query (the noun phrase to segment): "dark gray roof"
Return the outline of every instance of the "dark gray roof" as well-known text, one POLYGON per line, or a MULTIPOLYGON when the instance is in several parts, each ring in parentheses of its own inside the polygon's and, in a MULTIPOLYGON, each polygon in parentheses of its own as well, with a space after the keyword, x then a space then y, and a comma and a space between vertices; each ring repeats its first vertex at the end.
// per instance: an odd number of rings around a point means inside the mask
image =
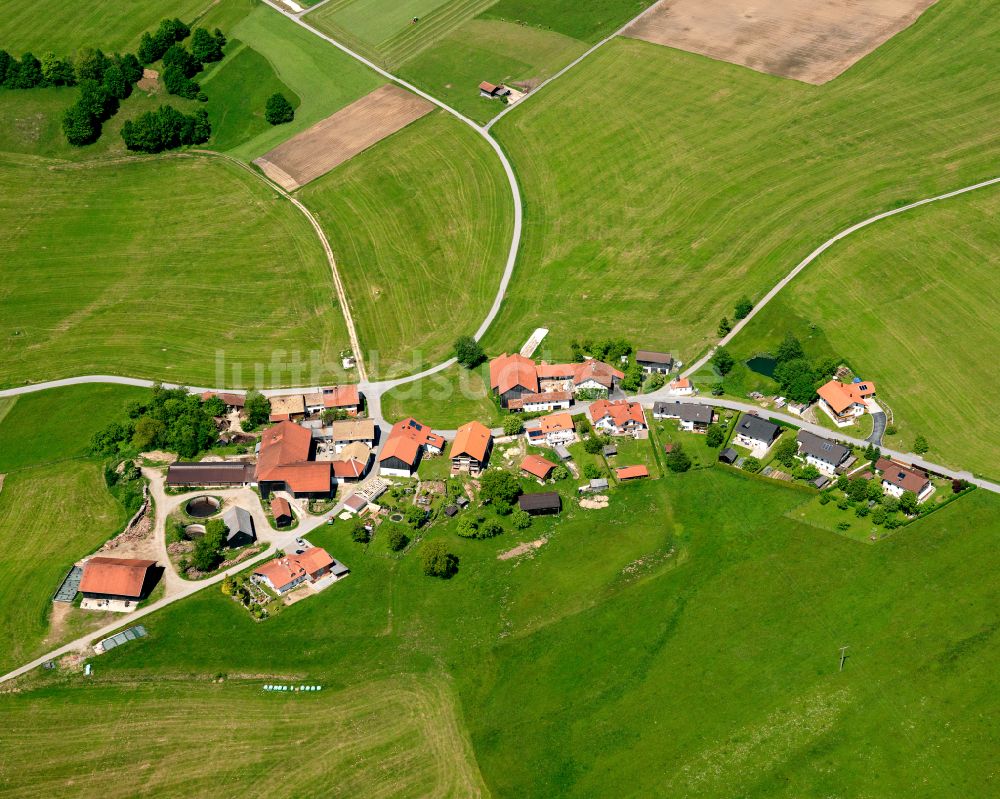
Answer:
POLYGON ((823 489, 826 485, 830 483, 829 477, 821 476, 815 479, 812 483, 817 489, 823 489))
POLYGON ((736 433, 741 434, 753 439, 770 443, 780 434, 780 427, 772 422, 748 414, 744 414, 739 421, 737 426, 736 433))
POLYGON ((167 485, 212 485, 241 484, 253 481, 254 469, 253 464, 238 462, 193 462, 189 463, 177 462, 168 467, 167 485))
POLYGON ((591 479, 589 484, 591 489, 607 489, 609 486, 609 482, 607 478, 594 478, 596 479, 591 479))
POLYGON ((636 359, 638 363, 646 363, 659 364, 664 366, 671 367, 674 361, 671 354, 654 351, 638 350, 636 353, 636 359))
POLYGON ((661 401, 654 402, 654 415, 662 415, 676 417, 684 421, 710 424, 713 417, 713 410, 711 406, 698 403, 689 403, 676 400, 671 402, 661 401))
POLYGON ((572 456, 568 449, 562 445, 558 445, 554 448, 556 453, 561 460, 570 460, 572 456))
POLYGON ((843 462, 850 454, 850 450, 846 447, 805 430, 800 430, 797 435, 797 440, 799 444, 801 454, 813 457, 836 466, 843 462))
POLYGON ((253 520, 249 512, 241 507, 234 506, 227 511, 223 516, 223 520, 227 528, 227 541, 231 540, 237 535, 241 533, 248 534, 251 538, 255 538, 253 520))
POLYGON ((518 497, 519 508, 526 511, 537 510, 557 509, 561 508, 561 502, 560 495, 555 492, 542 492, 538 493, 524 494, 518 497))
POLYGON ((450 505, 444 508, 444 513, 450 517, 454 517, 458 512, 458 508, 454 505, 450 505))
POLYGON ((335 559, 334 558, 333 563, 329 571, 334 575, 339 577, 345 575, 349 573, 349 569, 343 564, 335 559))
POLYGON ((603 455, 608 456, 612 456, 617 455, 617 449, 615 445, 609 444, 603 448, 603 455))
POLYGON ((733 463, 738 457, 738 452, 732 448, 725 448, 719 455, 719 460, 728 463, 733 463))

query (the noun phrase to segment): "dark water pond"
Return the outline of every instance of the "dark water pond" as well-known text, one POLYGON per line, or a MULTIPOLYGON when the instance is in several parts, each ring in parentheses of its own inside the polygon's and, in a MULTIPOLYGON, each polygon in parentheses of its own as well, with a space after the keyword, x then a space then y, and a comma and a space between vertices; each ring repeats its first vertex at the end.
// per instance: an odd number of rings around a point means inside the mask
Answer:
POLYGON ((774 372, 778 362, 772 357, 764 355, 758 355, 745 362, 748 368, 752 371, 770 378, 773 377, 774 372))
POLYGON ((194 517, 201 518, 211 516, 218 512, 220 505, 219 501, 211 497, 196 497, 187 503, 186 510, 189 515, 194 517))

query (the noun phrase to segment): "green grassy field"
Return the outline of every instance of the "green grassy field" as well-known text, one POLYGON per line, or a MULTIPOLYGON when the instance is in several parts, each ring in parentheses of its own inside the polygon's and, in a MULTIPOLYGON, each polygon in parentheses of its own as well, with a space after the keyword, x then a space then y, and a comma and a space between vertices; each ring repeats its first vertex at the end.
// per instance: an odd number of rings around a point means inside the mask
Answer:
POLYGON ((326 690, 317 694, 265 695, 257 685, 173 682, 162 685, 95 686, 82 705, 66 706, 67 693, 53 691, 10 702, 1 714, 9 729, 60 728, 64 734, 41 758, 32 756, 32 736, 6 738, 0 747, 5 762, 19 764, 16 775, 0 774, 0 791, 10 797, 61 793, 69 783, 75 796, 133 797, 139 794, 166 797, 215 796, 239 786, 241 796, 258 797, 336 796, 473 797, 486 794, 446 680, 429 678, 388 680, 339 691, 326 690), (123 722, 133 736, 124 758, 120 733, 123 722), (140 774, 135 770, 143 763, 152 766, 140 774), (82 752, 86 751, 87 766, 82 770, 82 752))
POLYGON ((203 157, 172 157, 48 170, 45 162, 11 156, 0 160, 0 227, 8 232, 0 246, 0 318, 4 319, 0 342, 0 386, 80 374, 106 372, 215 385, 219 353, 223 353, 226 384, 255 383, 255 364, 261 364, 263 381, 278 384, 317 382, 326 378, 348 340, 342 316, 334 300, 328 264, 308 222, 285 200, 236 167, 203 157), (309 365, 315 352, 318 365, 295 375, 280 365, 299 358, 309 365))
POLYGON ((300 198, 314 212, 329 237, 344 281, 370 374, 385 378, 414 372, 447 358, 456 337, 476 330, 494 298, 509 247, 512 211, 509 190, 494 153, 471 131, 440 111, 416 122, 299 191, 300 198))
MULTIPOLYGON (((295 119, 290 123, 272 127, 268 125, 254 137, 234 147, 230 154, 249 161, 385 83, 382 78, 351 58, 267 6, 260 4, 230 29, 227 35, 244 43, 269 62, 275 77, 299 98, 295 119)), ((242 71, 233 74, 234 85, 243 84, 248 91, 257 91, 242 71)), ((239 102, 239 96, 231 96, 231 102, 239 102)))
POLYGON ((95 385, 52 390, 7 401, 6 413, 0 413, 0 474, 4 475, 0 492, 0 547, 5 555, 0 561, 0 670, 4 671, 34 657, 67 636, 49 628, 50 599, 72 562, 94 551, 126 522, 124 507, 108 493, 100 464, 86 456, 91 435, 120 414, 123 403, 146 392, 126 387, 95 385))
MULTIPOLYGON (((447 685, 459 718, 431 714, 411 745, 467 727, 477 765, 492 796, 592 796, 657 795, 768 797, 847 795, 953 797, 988 794, 992 717, 996 702, 994 638, 1000 623, 994 580, 997 498, 979 491, 872 547, 786 518, 814 494, 712 468, 619 487, 606 511, 584 511, 568 504, 561 518, 537 519, 529 530, 484 542, 455 538, 453 522, 427 535, 443 536, 460 559, 459 574, 446 583, 421 576, 415 553, 389 558, 349 542, 349 526, 324 529, 318 541, 350 565, 351 578, 259 625, 215 589, 199 594, 147 619, 150 637, 97 659, 97 681, 43 672, 0 701, 0 718, 19 733, 1 745, 8 762, 22 762, 26 739, 53 754, 26 764, 24 794, 73 775, 93 760, 66 737, 98 729, 115 709, 119 733, 135 745, 115 750, 115 789, 128 796, 141 779, 164 795, 203 796, 213 790, 207 764, 196 769, 141 770, 160 751, 168 762, 194 738, 211 748, 245 740, 252 768, 233 769, 237 755, 215 759, 212 773, 241 794, 270 778, 270 753, 285 754, 284 712, 291 702, 323 701, 336 690, 369 697, 358 711, 384 718, 369 705, 388 685, 447 685), (219 714, 198 712, 197 736, 175 731, 172 719, 194 706, 212 707, 216 696, 229 702, 228 724, 205 721, 219 714), (255 690, 270 681, 323 683, 319 697, 262 698, 255 690), (534 555, 501 562, 495 555, 539 536, 548 540, 534 555), (63 726, 50 723, 53 707, 74 708, 63 726), (234 735, 232 725, 254 717, 255 731, 234 735), (838 673, 839 646, 851 645, 845 670, 838 673), (190 705, 172 680, 184 678, 190 705), (223 685, 207 683, 219 672, 230 675, 223 685), (279 710, 277 719, 262 710, 266 700, 279 710)), ((372 758, 339 759, 342 745, 366 750, 378 722, 348 725, 321 746, 310 721, 330 715, 301 713, 299 739, 351 785, 371 779, 372 758)), ((107 789, 86 781, 77 792, 86 797, 107 789)), ((398 788, 398 795, 430 794, 422 790, 398 788)))
POLYGON ((742 355, 775 348, 788 331, 797 333, 815 357, 836 354, 848 360, 857 372, 877 383, 900 434, 886 439, 887 446, 909 452, 917 435, 923 434, 932 445, 928 459, 994 476, 999 474, 992 445, 1000 433, 1000 424, 992 410, 995 403, 994 381, 988 378, 1000 353, 995 327, 995 298, 1000 292, 1000 252, 996 235, 996 220, 1000 210, 1000 186, 990 187, 884 221, 848 238, 815 262, 768 305, 733 342, 733 352, 742 355))
POLYGON ((547 30, 552 30, 588 43, 595 43, 619 28, 651 4, 648 0, 600 0, 588 2, 585 8, 572 0, 548 0, 544 4, 530 0, 499 0, 483 13, 481 17, 498 19, 547 30))
POLYGON ((212 9, 210 23, 224 11, 250 5, 249 0, 224 0, 221 4, 212 0, 96 0, 79 6, 55 0, 39 0, 29 3, 20 3, 13 0, 0 0, 0 17, 4 22, 0 47, 18 55, 29 49, 38 57, 49 51, 65 54, 75 53, 78 49, 89 46, 109 51, 134 49, 144 31, 156 28, 162 18, 176 16, 189 23, 212 9))
POLYGON ((584 43, 560 34, 498 20, 477 18, 470 20, 446 35, 432 47, 423 51, 400 68, 400 75, 419 86, 476 121, 486 122, 504 107, 498 101, 481 98, 477 87, 483 79, 493 83, 524 84, 535 85, 581 54, 587 48, 584 43))
POLYGON ((1000 87, 982 78, 1000 55, 1000 21, 966 0, 934 5, 913 25, 835 81, 814 87, 639 41, 616 40, 583 63, 568 80, 558 82, 504 118, 495 131, 515 163, 526 199, 526 234, 508 300, 485 344, 496 352, 520 344, 537 325, 549 328, 551 346, 567 348, 574 337, 628 334, 637 346, 674 351, 688 362, 714 340, 717 323, 743 293, 757 299, 818 244, 845 227, 884 209, 995 176, 1000 133, 992 121, 1000 104, 1000 87), (538 304, 538 296, 559 297, 561 301, 538 304), (941 47, 942 41, 961 42, 960 48, 941 47))
POLYGON ((404 385, 384 394, 382 398, 382 410, 384 418, 393 422, 411 416, 436 429, 452 430, 471 420, 476 419, 491 427, 499 425, 501 421, 499 410, 489 395, 488 372, 484 369, 470 370, 455 365, 427 378, 404 385))

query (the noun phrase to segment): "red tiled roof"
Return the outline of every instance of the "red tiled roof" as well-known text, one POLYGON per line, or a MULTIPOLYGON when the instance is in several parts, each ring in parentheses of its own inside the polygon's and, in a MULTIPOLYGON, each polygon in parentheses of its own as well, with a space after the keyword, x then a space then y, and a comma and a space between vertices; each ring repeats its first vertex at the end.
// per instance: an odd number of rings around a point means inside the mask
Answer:
POLYGON ((574 429, 574 424, 570 413, 554 413, 539 419, 540 427, 543 433, 559 432, 574 429))
POLYGON ((217 395, 226 405, 236 407, 244 407, 245 403, 245 396, 241 394, 209 391, 202 393, 202 401, 207 400, 217 395))
POLYGON ((598 400, 590 405, 589 412, 593 422, 597 422, 608 415, 616 428, 624 428, 630 420, 645 427, 645 419, 641 405, 637 403, 631 403, 626 400, 620 400, 612 402, 605 400, 598 400))
POLYGON ((496 91, 499 87, 493 84, 486 81, 484 81, 479 84, 479 89, 488 93, 492 93, 496 91))
POLYGON ((148 569, 156 564, 154 560, 123 559, 95 556, 85 562, 79 590, 86 593, 93 593, 140 598, 148 569))
POLYGON ((649 473, 647 467, 643 465, 634 465, 632 466, 621 467, 616 469, 616 477, 620 480, 625 480, 643 477, 648 477, 649 473))
POLYGON ((458 429, 450 454, 450 458, 465 455, 475 460, 482 462, 485 458, 492 436, 490 430, 478 421, 471 421, 458 429))
POLYGON ((816 390, 818 394, 838 415, 842 413, 855 403, 860 403, 875 393, 875 387, 873 383, 867 382, 846 384, 836 380, 831 380, 816 390))
POLYGON ((556 465, 546 459, 534 454, 527 454, 520 464, 520 469, 541 479, 545 479, 556 465))
POLYGON ((433 432, 431 428, 418 422, 412 417, 408 417, 393 426, 384 444, 379 458, 381 462, 393 456, 412 466, 415 463, 420 446, 428 445, 442 450, 446 441, 443 437, 433 432))
POLYGON ((883 471, 882 480, 902 489, 919 495, 926 485, 929 479, 926 474, 895 462, 880 458, 875 467, 883 471))
POLYGON ((306 575, 310 575, 333 565, 334 560, 325 550, 319 547, 313 547, 306 550, 300 555, 288 555, 268 562, 256 569, 254 573, 267 578, 276 589, 284 586, 296 579, 306 575))
POLYGON ((333 473, 337 478, 359 478, 363 475, 365 466, 356 459, 352 458, 345 461, 332 461, 333 473))
POLYGON ((345 385, 341 386, 327 387, 322 389, 324 407, 328 408, 349 407, 360 406, 360 395, 357 385, 345 385))
POLYGON ((685 389, 689 388, 691 384, 689 379, 684 377, 680 377, 675 379, 670 382, 669 387, 676 390, 685 389))
POLYGON ((275 497, 271 503, 271 509, 274 517, 285 516, 292 517, 292 513, 290 505, 287 500, 282 497, 275 497))
POLYGON ((588 380, 594 380, 607 388, 611 388, 613 384, 613 377, 620 380, 624 378, 624 373, 605 363, 594 360, 588 360, 578 365, 574 378, 574 383, 578 385, 588 380))
POLYGON ((324 492, 331 488, 331 463, 308 461, 312 439, 310 431, 290 421, 283 421, 263 432, 257 466, 257 480, 284 482, 295 492, 324 492))
POLYGON ((534 361, 517 353, 510 355, 506 353, 490 361, 490 372, 491 388, 502 394, 514 388, 519 386, 530 392, 537 393, 539 389, 538 381, 534 361))

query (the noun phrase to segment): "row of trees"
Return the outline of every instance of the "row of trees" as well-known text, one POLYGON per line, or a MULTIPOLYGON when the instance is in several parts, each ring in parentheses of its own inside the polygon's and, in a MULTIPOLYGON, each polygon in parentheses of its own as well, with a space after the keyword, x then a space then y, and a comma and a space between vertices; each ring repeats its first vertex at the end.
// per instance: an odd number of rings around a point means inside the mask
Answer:
POLYGON ((102 82, 108 69, 113 66, 119 67, 124 73, 134 75, 137 69, 138 73, 132 80, 133 84, 141 77, 142 69, 136 56, 130 53, 123 56, 117 53, 108 56, 99 49, 84 48, 73 57, 61 57, 52 52, 46 53, 40 60, 28 51, 19 61, 6 51, 0 50, 0 88, 15 89, 28 89, 58 86, 73 86, 88 80, 102 82))

